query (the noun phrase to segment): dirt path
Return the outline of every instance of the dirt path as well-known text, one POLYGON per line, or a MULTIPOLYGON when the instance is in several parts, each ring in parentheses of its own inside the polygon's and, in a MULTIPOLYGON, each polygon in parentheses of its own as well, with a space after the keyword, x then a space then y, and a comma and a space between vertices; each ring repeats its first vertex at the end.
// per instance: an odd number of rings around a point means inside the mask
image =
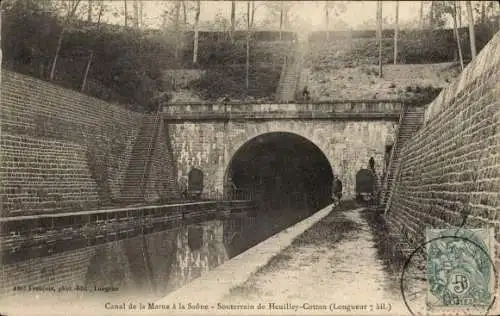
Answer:
POLYGON ((242 285, 232 289, 231 294, 226 297, 223 304, 263 304, 266 310, 273 313, 321 313, 382 315, 391 314, 404 315, 408 314, 401 299, 400 294, 383 269, 383 264, 377 257, 373 237, 367 222, 360 215, 361 209, 342 212, 333 212, 294 241, 291 246, 280 253, 242 285))

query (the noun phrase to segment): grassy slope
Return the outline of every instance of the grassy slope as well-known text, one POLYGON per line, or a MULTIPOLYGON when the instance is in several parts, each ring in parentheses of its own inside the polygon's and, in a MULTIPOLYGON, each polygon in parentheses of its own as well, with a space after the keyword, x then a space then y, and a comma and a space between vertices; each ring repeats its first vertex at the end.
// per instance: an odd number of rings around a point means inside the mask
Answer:
POLYGON ((426 87, 431 86, 435 88, 445 88, 459 73, 456 63, 443 63, 439 64, 418 64, 384 65, 382 79, 378 75, 378 66, 358 66, 351 68, 324 69, 315 71, 310 68, 305 69, 304 73, 307 78, 309 89, 314 100, 343 99, 389 99, 403 97, 409 97, 413 95, 415 90, 426 87))

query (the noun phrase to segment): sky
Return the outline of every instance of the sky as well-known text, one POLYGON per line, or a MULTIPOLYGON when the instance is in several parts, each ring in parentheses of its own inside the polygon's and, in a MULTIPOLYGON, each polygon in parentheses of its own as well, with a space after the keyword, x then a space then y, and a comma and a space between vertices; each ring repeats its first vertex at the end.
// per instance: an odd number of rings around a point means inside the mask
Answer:
MULTIPOLYGON (((298 16, 300 20, 305 21, 301 25, 303 29, 315 30, 325 28, 325 19, 323 11, 324 1, 293 1, 293 5, 292 14, 298 16)), ((337 16, 344 21, 351 27, 355 28, 362 24, 365 20, 375 19, 376 7, 376 1, 346 1, 346 11, 337 16)), ((169 1, 143 0, 143 4, 144 24, 149 28, 158 28, 161 23, 161 15, 173 1, 169 1)), ((200 20, 203 21, 213 20, 218 11, 229 18, 230 16, 231 1, 201 1, 201 7, 200 20)), ((399 1, 399 17, 401 23, 419 18, 420 1, 399 1)), ((383 1, 383 16, 388 18, 389 21, 393 21, 395 15, 396 1, 383 1)), ((258 24, 259 19, 267 16, 267 9, 263 1, 256 1, 256 11, 255 16, 258 24)), ((236 15, 242 15, 246 13, 247 1, 236 1, 236 15)), ((117 11, 123 10, 123 1, 119 0, 105 1, 107 5, 117 11)), ((107 22, 114 23, 123 23, 123 18, 114 18, 108 14, 104 18, 107 22)), ((131 15, 133 0, 128 0, 128 9, 131 15)), ((335 17, 331 16, 330 21, 330 25, 334 25, 335 17)), ((424 8, 424 15, 427 8, 428 4, 424 8)), ((191 24, 194 15, 191 15, 191 24)), ((195 1, 190 1, 192 6, 195 1)))

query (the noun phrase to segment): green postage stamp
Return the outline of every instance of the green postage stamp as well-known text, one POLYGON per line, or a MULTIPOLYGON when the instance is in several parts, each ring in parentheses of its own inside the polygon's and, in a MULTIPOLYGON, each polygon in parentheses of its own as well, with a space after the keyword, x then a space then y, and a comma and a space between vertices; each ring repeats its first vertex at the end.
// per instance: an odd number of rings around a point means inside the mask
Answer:
POLYGON ((426 229, 427 275, 427 294, 426 303, 428 312, 434 314, 441 314, 446 311, 468 311, 468 315, 484 315, 489 313, 495 299, 496 281, 496 273, 493 261, 494 256, 493 229, 470 229, 457 228, 453 229, 426 229))

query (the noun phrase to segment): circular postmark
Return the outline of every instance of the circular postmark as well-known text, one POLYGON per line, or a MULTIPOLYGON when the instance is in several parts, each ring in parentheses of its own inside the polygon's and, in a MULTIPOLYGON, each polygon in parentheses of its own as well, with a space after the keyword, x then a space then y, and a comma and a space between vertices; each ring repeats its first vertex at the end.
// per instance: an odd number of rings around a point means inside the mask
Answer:
POLYGON ((445 315, 449 313, 460 315, 488 315, 496 299, 497 273, 485 242, 473 230, 459 229, 449 229, 437 234, 420 245, 412 252, 404 263, 400 281, 400 288, 404 303, 411 315, 426 315, 430 313, 434 314, 445 315))

